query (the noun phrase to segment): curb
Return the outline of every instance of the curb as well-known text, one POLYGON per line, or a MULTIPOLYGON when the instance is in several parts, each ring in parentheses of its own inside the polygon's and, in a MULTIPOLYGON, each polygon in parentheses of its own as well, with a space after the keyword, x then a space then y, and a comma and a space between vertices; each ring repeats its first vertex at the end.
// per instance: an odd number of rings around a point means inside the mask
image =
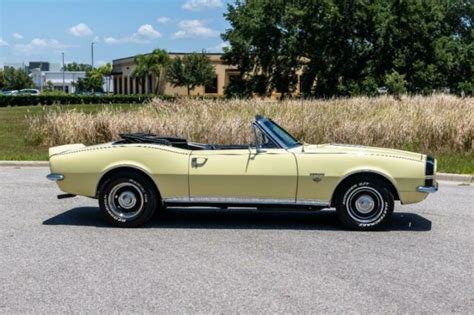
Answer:
POLYGON ((49 166, 49 162, 47 161, 0 161, 0 166, 22 167, 40 167, 49 166))
MULTIPOLYGON (((436 180, 449 181, 468 183, 474 183, 474 175, 461 174, 441 173, 436 173, 436 180)), ((0 166, 21 167, 42 167, 49 166, 49 161, 0 161, 0 166)))
POLYGON ((441 173, 437 173, 435 177, 437 181, 438 180, 451 181, 457 182, 470 183, 474 182, 474 176, 465 174, 461 174, 441 173))

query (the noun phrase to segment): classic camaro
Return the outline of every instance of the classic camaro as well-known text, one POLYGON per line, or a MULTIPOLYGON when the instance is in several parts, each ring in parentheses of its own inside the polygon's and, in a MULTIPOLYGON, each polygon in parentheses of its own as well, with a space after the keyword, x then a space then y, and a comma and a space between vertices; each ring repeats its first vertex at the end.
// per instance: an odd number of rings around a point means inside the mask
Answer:
POLYGON ((341 222, 350 229, 365 230, 380 229, 389 222, 394 209, 394 201, 398 200, 403 204, 420 202, 430 193, 438 191, 434 177, 436 170, 436 160, 427 155, 398 150, 351 145, 331 144, 312 145, 301 143, 272 120, 262 116, 257 116, 252 124, 254 143, 250 145, 215 145, 190 142, 184 139, 139 133, 131 134, 121 134, 121 140, 105 144, 89 146, 75 144, 50 147, 49 152, 51 174, 47 178, 57 182, 60 189, 66 193, 57 197, 64 198, 80 195, 98 199, 101 212, 107 221, 116 226, 133 227, 147 223, 159 208, 170 206, 254 207, 258 209, 284 207, 291 208, 321 209, 334 207, 341 222))

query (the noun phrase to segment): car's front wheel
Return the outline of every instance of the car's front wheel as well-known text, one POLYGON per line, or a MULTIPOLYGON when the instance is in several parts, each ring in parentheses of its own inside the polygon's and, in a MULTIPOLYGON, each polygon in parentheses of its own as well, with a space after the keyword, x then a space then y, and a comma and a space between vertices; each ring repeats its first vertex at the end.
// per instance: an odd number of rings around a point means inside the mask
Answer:
POLYGON ((102 186, 99 193, 99 205, 103 216, 110 224, 121 227, 136 227, 147 223, 152 217, 156 211, 158 205, 159 197, 155 187, 151 180, 141 174, 130 172, 125 172, 115 175, 108 179, 102 186))
POLYGON ((336 208, 337 214, 341 222, 348 228, 358 230, 378 230, 384 228, 390 220, 394 209, 394 198, 392 194, 385 183, 375 178, 357 178, 346 183, 341 189, 336 201, 336 208))

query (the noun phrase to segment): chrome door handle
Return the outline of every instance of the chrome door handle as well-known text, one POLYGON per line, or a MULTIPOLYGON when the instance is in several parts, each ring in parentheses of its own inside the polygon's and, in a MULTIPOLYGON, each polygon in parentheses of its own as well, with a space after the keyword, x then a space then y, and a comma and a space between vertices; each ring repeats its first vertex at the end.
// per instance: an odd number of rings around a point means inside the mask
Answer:
POLYGON ((193 157, 191 160, 191 166, 194 168, 200 167, 205 165, 207 161, 207 158, 201 157, 193 157))

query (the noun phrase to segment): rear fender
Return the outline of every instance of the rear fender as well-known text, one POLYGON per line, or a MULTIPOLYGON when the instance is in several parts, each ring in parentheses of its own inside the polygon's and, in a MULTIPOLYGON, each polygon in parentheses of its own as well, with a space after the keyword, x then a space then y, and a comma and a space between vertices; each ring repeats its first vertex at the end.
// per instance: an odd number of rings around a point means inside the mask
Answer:
POLYGON ((49 157, 51 157, 57 154, 64 153, 64 152, 76 150, 81 149, 87 147, 83 144, 67 144, 69 145, 64 145, 52 147, 49 148, 49 157))

